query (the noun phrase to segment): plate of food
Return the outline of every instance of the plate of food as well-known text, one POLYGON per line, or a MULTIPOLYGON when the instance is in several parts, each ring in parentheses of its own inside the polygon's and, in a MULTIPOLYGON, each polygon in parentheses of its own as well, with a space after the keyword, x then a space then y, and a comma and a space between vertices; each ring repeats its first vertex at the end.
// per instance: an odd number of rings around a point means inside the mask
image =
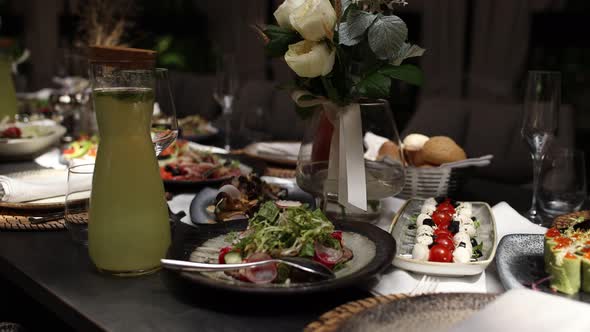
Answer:
POLYGON ((256 261, 270 257, 298 257, 318 261, 334 271, 336 278, 325 280, 318 280, 281 264, 268 264, 260 267, 228 272, 179 272, 182 278, 206 286, 231 291, 255 294, 294 294, 319 292, 354 285, 379 273, 389 265, 395 253, 395 241, 388 233, 371 224, 355 222, 330 222, 319 209, 313 210, 305 205, 284 207, 267 200, 249 220, 198 226, 189 230, 174 244, 169 252, 168 258, 203 263, 213 263, 218 264, 256 261))
POLYGON ((91 163, 95 161, 98 148, 99 141, 98 136, 94 135, 95 136, 82 136, 76 140, 69 143, 61 152, 60 163, 67 165, 72 161, 81 162, 89 162, 91 163))
POLYGON ((500 279, 505 288, 532 288, 536 290, 558 295, 585 302, 590 303, 590 211, 582 211, 558 217, 551 228, 544 235, 536 234, 516 234, 504 236, 499 244, 498 251, 497 267, 500 279))
POLYGON ((255 175, 252 174, 235 177, 222 186, 218 189, 209 188, 205 188, 198 193, 191 203, 190 210, 191 221, 196 224, 209 224, 239 220, 246 220, 251 217, 257 212, 261 204, 266 201, 276 201, 284 206, 305 203, 310 207, 315 208, 315 202, 313 196, 303 191, 294 184, 287 186, 283 184, 274 183, 266 177, 262 179, 255 175))
POLYGON ((210 123, 209 121, 198 115, 192 115, 184 118, 178 119, 178 124, 182 137, 185 139, 196 142, 204 141, 218 134, 219 130, 210 123))
POLYGON ((264 174, 265 167, 262 163, 249 159, 243 156, 224 155, 213 153, 214 150, 197 149, 193 147, 192 143, 185 140, 177 140, 163 151, 158 158, 161 177, 167 190, 176 191, 194 190, 206 186, 210 186, 219 185, 235 176, 246 175, 251 173, 264 174))
POLYGON ((392 264, 397 267, 416 272, 435 275, 450 275, 454 276, 473 275, 480 273, 490 264, 496 254, 496 229, 494 217, 488 204, 483 202, 460 202, 444 197, 422 199, 410 199, 400 210, 394 218, 390 231, 397 244, 396 255, 392 264))
POLYGON ((53 122, 50 124, 7 124, 0 126, 0 157, 5 158, 26 158, 31 157, 40 152, 57 143, 66 132, 66 128, 53 122))

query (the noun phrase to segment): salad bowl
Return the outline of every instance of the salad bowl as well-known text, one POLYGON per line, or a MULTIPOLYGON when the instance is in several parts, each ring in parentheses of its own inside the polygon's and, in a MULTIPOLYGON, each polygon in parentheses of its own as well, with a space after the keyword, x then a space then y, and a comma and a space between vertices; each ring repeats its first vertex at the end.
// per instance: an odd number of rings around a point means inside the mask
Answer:
POLYGON ((410 199, 406 203, 399 211, 394 218, 390 230, 391 235, 396 239, 396 254, 393 261, 393 265, 406 270, 427 274, 446 276, 458 276, 475 275, 484 271, 494 258, 497 247, 496 223, 490 207, 486 202, 470 202, 473 208, 473 216, 479 221, 480 225, 477 231, 477 239, 482 242, 482 256, 475 261, 464 263, 454 263, 423 261, 417 260, 412 258, 412 251, 416 234, 415 227, 415 218, 420 212, 422 206, 425 200, 421 199, 410 199))
MULTIPOLYGON (((356 285, 377 275, 390 265, 395 253, 395 241, 388 233, 370 224, 355 222, 334 222, 335 229, 343 232, 344 241, 347 247, 352 250, 354 257, 344 268, 335 272, 335 278, 327 280, 315 280, 306 282, 281 284, 258 284, 242 281, 225 276, 222 272, 175 272, 183 281, 214 289, 247 294, 272 295, 307 294, 330 291, 345 287, 356 285)), ((225 223, 190 226, 179 224, 174 234, 173 244, 168 253, 167 258, 188 261, 200 261, 198 256, 210 254, 209 258, 215 260, 220 249, 228 244, 223 241, 231 232, 242 231, 247 227, 247 220, 225 223)))
MULTIPOLYGON (((23 159, 30 158, 57 143, 66 132, 66 128, 57 124, 51 125, 27 125, 27 132, 31 133, 30 137, 14 138, 0 138, 0 158, 5 159, 23 159)), ((26 127, 20 127, 23 129, 26 127)))

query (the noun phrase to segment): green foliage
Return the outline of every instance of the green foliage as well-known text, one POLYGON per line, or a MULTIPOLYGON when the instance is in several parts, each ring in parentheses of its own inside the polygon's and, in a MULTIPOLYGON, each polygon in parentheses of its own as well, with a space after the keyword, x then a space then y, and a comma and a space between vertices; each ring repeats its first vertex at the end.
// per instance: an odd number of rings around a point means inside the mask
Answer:
POLYGON ((301 40, 301 38, 297 32, 288 29, 273 25, 269 25, 263 31, 263 32, 269 40, 265 48, 267 55, 273 57, 277 57, 282 56, 288 51, 288 46, 297 42, 301 40))
POLYGON ((379 15, 378 17, 368 30, 368 39, 371 50, 376 54, 379 59, 385 60, 392 59, 400 50, 407 38, 408 30, 406 24, 398 17, 394 15, 387 16, 379 15))
POLYGON ((423 82, 423 74, 420 68, 410 64, 404 64, 397 66, 392 65, 388 64, 389 65, 385 65, 379 69, 379 73, 380 73, 392 79, 395 79, 403 81, 413 85, 420 86, 423 82))
POLYGON ((339 38, 339 43, 348 46, 352 46, 361 42, 365 33, 377 18, 379 16, 353 8, 347 14, 345 22, 340 23, 338 32, 339 38))

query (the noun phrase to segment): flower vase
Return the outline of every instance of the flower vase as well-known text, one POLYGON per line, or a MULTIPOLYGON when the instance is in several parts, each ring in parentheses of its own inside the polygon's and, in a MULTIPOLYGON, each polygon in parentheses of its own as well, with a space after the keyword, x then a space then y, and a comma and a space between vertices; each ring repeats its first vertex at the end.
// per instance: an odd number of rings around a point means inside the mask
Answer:
POLYGON ((397 194, 402 190, 404 183, 404 169, 398 133, 389 104, 383 100, 364 100, 360 102, 346 105, 338 105, 328 102, 318 106, 304 135, 296 169, 296 179, 299 186, 319 199, 322 210, 333 220, 350 220, 376 222, 380 212, 380 200, 397 194), (368 133, 382 138, 382 142, 387 140, 397 147, 380 156, 367 156, 363 147, 363 140, 368 133))

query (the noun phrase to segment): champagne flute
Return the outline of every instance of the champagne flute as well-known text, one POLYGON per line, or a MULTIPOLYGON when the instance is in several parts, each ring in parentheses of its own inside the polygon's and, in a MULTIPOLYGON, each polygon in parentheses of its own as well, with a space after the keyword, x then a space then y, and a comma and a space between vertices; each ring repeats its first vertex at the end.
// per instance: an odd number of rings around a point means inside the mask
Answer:
POLYGON ((233 111, 233 105, 238 88, 238 75, 236 62, 233 54, 225 54, 220 58, 218 59, 216 69, 216 85, 214 93, 214 97, 215 99, 222 109, 222 115, 224 119, 224 124, 225 128, 224 133, 225 135, 224 148, 229 151, 231 146, 230 142, 231 118, 233 111))
POLYGON ((164 150, 174 142, 178 135, 178 127, 176 115, 176 111, 170 87, 168 70, 164 68, 155 68, 154 113, 151 130, 151 136, 157 157, 164 150))
POLYGON ((521 132, 522 136, 530 147, 533 164, 533 188, 532 205, 529 211, 524 214, 531 221, 538 224, 542 223, 541 217, 537 210, 537 200, 539 189, 539 179, 544 157, 548 146, 554 136, 557 126, 558 113, 561 100, 561 74, 558 72, 546 71, 529 71, 524 104, 524 114, 521 132))

